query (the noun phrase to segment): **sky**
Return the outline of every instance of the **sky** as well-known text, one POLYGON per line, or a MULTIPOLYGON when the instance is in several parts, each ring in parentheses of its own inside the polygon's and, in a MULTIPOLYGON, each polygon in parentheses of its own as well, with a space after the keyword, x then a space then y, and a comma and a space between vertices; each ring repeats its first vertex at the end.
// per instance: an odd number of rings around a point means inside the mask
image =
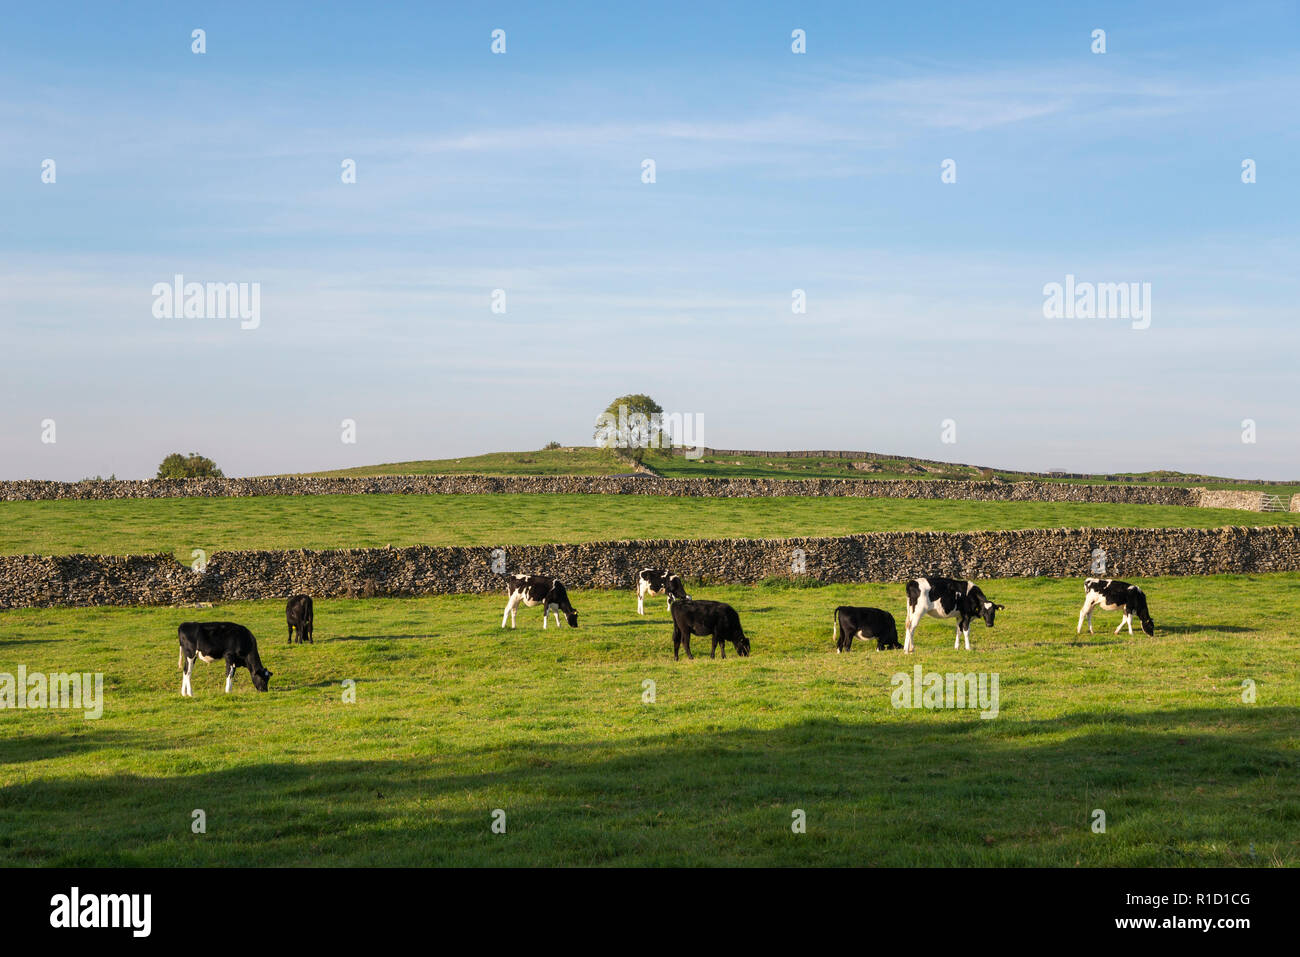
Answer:
POLYGON ((768 4, 727 4, 80 3, 0 5, 0 478, 151 477, 166 453, 199 451, 238 476, 591 443, 595 418, 616 395, 643 392, 702 423, 705 445, 727 448, 872 450, 1005 468, 1098 472, 1163 468, 1249 478, 1300 479, 1300 56, 1298 4, 768 4), (1121 317, 1045 316, 1045 286, 1133 282, 1149 291, 1149 325, 1121 317), (257 284, 258 319, 160 315, 156 288, 180 274, 186 282, 257 284))

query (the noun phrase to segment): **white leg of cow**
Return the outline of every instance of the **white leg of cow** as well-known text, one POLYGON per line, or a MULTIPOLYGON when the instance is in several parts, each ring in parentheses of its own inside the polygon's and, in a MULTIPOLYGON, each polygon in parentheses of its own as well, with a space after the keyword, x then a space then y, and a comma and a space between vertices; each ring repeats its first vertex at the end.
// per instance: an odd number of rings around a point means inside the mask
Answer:
POLYGON ((559 628, 561 624, 559 611, 558 609, 554 611, 554 618, 557 628, 559 628))
POLYGON ((547 629, 549 614, 549 609, 546 605, 543 608, 543 629, 546 630, 547 629))
POLYGON ((515 628, 515 614, 519 598, 512 594, 508 600, 504 613, 501 627, 505 628, 507 617, 510 621, 511 627, 515 628))
POLYGON ((194 662, 194 659, 190 659, 183 665, 183 672, 181 692, 182 696, 192 696, 191 674, 194 662))
POLYGON ((643 606, 644 596, 642 592, 638 591, 637 602, 637 610, 639 615, 644 615, 644 604, 643 606))
POLYGON ((969 627, 967 627, 963 634, 965 650, 969 651, 971 648, 969 637, 969 627))
POLYGON ((225 688, 225 693, 230 693, 232 689, 235 673, 235 666, 228 664, 225 688))
POLYGON ((960 643, 962 634, 962 630, 960 622, 956 626, 956 633, 954 645, 954 649, 957 650, 960 648, 960 643))
POLYGON ((1090 602, 1086 599, 1079 613, 1076 634, 1080 634, 1086 617, 1091 631, 1091 622, 1089 613, 1090 607, 1090 602))
POLYGON ((1128 612, 1125 616, 1124 621, 1127 626, 1128 632, 1131 636, 1133 634, 1132 621, 1132 612, 1128 612))
POLYGON ((909 654, 913 652, 913 636, 919 617, 913 614, 913 610, 909 608, 905 620, 905 630, 904 653, 909 654))
POLYGON ((1124 626, 1124 618, 1122 617, 1119 624, 1115 630, 1114 634, 1119 634, 1122 630, 1124 626))

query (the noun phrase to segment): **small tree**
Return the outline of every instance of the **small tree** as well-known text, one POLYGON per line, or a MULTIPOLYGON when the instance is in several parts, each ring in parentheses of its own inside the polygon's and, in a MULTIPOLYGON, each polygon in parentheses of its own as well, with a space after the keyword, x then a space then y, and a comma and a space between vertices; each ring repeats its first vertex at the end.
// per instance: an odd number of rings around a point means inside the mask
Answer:
POLYGON ((598 417, 593 435, 596 440, 597 447, 609 450, 622 450, 635 461, 641 462, 647 450, 665 448, 670 445, 670 437, 662 430, 661 419, 663 408, 653 398, 645 394, 631 394, 615 398, 598 417))
POLYGON ((172 453, 163 460, 158 469, 157 478, 162 479, 177 478, 224 477, 222 472, 216 465, 214 461, 197 453, 191 453, 186 457, 178 453, 172 453))

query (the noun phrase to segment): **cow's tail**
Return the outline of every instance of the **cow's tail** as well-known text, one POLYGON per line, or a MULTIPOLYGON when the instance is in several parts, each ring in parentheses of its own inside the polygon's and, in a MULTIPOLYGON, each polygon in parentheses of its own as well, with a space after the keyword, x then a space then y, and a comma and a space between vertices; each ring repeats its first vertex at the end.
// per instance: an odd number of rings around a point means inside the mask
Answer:
POLYGON ((838 647, 839 641, 839 608, 837 607, 833 612, 833 630, 832 637, 838 647))
POLYGON ((183 648, 178 648, 178 669, 183 670, 184 655, 183 648))

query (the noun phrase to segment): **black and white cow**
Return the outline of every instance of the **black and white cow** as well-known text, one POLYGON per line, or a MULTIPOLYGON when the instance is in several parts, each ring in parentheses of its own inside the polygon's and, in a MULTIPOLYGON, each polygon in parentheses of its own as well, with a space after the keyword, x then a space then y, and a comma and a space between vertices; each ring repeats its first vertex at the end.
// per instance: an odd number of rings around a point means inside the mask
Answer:
POLYGON ((292 596, 288 601, 286 607, 286 617, 288 628, 288 643, 293 643, 295 627, 297 629, 298 643, 308 642, 313 643, 312 633, 313 629, 313 603, 310 596, 303 594, 292 596))
POLYGON ((1098 608, 1107 611, 1122 610, 1123 616, 1115 631, 1116 635, 1127 624, 1130 636, 1133 632, 1131 621, 1134 614, 1139 618, 1143 631, 1149 636, 1154 636, 1154 623, 1149 613, 1145 594, 1139 587, 1119 580, 1088 578, 1085 585, 1085 601, 1080 612, 1076 634, 1080 633, 1086 618, 1090 634, 1093 633, 1092 622, 1092 612, 1098 608))
POLYGON ((565 588, 559 579, 545 576, 512 574, 505 576, 508 596, 501 627, 505 628, 507 618, 514 629, 516 608, 521 603, 528 607, 543 606, 543 628, 547 628, 547 616, 553 613, 558 627, 560 623, 559 613, 563 612, 570 627, 578 627, 578 614, 571 604, 565 588))
POLYGON ((879 650, 902 648, 898 641, 896 622, 892 614, 876 608, 845 606, 839 606, 834 611, 833 637, 836 642, 837 653, 850 651, 854 637, 860 637, 864 640, 875 639, 879 650))
POLYGON ((958 617, 954 649, 959 648, 964 637, 966 650, 970 650, 969 627, 973 618, 982 617, 988 627, 993 627, 996 612, 1005 607, 989 601, 977 585, 971 581, 932 576, 910 580, 906 585, 907 601, 907 617, 904 644, 905 654, 914 651, 913 636, 923 616, 928 615, 942 619, 958 617))
POLYGON ((180 654, 178 665, 183 671, 181 696, 192 696, 191 673, 196 658, 209 663, 221 658, 226 664, 226 694, 232 690, 235 673, 238 667, 246 667, 250 672, 255 689, 262 692, 267 690, 272 673, 263 666, 258 653, 256 639, 245 626, 229 622, 185 622, 178 627, 180 654))
POLYGON ((734 608, 724 603, 710 600, 674 600, 669 606, 674 625, 673 635, 674 655, 676 661, 679 657, 679 650, 683 645, 688 659, 693 658, 690 648, 690 635, 712 636, 711 657, 715 657, 718 646, 722 644, 722 656, 725 660, 725 643, 731 641, 737 654, 742 657, 750 655, 750 642, 743 632, 738 615, 734 608))
POLYGON ((681 577, 667 570, 644 569, 639 573, 637 593, 638 614, 645 615, 643 602, 646 595, 656 597, 667 594, 666 606, 670 609, 673 600, 689 600, 690 596, 685 591, 681 577))

